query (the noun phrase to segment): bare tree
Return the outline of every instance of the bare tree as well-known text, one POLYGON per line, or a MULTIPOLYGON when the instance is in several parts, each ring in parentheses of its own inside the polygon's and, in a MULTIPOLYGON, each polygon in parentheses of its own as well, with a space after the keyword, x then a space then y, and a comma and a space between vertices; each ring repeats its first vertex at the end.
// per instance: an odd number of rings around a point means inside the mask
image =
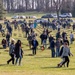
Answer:
POLYGON ((7 10, 9 14, 10 8, 10 0, 6 0, 7 2, 7 10))
POLYGON ((59 15, 62 5, 62 0, 53 0, 55 7, 57 15, 58 21, 59 19, 59 15))
POLYGON ((21 9, 21 10, 25 11, 32 10, 41 11, 50 12, 54 12, 56 9, 57 15, 58 15, 61 9, 61 8, 66 10, 71 11, 71 8, 74 7, 70 5, 72 5, 72 1, 70 0, 3 0, 3 5, 7 10, 8 12, 12 10, 15 11, 13 10, 17 10, 17 11, 21 9))
POLYGON ((3 17, 3 5, 2 0, 0 0, 0 21, 3 17))
POLYGON ((15 10, 14 9, 14 0, 10 0, 11 6, 11 11, 15 10))
POLYGON ((45 0, 45 5, 46 3, 45 8, 46 6, 46 11, 49 11, 49 0, 45 0))

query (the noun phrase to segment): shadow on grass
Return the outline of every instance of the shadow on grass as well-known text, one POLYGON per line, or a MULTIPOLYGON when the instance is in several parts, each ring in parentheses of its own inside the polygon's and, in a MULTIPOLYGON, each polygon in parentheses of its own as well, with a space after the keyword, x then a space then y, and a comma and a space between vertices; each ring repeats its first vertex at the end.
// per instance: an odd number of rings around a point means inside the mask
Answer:
POLYGON ((59 67, 41 67, 41 69, 50 69, 48 68, 52 69, 50 68, 55 69, 63 68, 61 69, 65 70, 75 70, 75 68, 71 68, 59 67))
POLYGON ((57 67, 41 67, 41 69, 46 69, 53 68, 51 69, 59 68, 57 67))
POLYGON ((0 64, 0 66, 6 66, 8 64, 0 64))
POLYGON ((48 57, 44 56, 46 57, 34 57, 37 58, 50 58, 52 57, 48 57))
POLYGON ((4 50, 5 52, 9 52, 9 50, 4 50))
POLYGON ((68 69, 63 69, 66 70, 75 70, 75 68, 66 68, 68 69))
POLYGON ((35 56, 32 54, 25 54, 27 55, 23 55, 26 56, 35 56))
POLYGON ((3 47, 0 47, 0 49, 3 49, 3 47))

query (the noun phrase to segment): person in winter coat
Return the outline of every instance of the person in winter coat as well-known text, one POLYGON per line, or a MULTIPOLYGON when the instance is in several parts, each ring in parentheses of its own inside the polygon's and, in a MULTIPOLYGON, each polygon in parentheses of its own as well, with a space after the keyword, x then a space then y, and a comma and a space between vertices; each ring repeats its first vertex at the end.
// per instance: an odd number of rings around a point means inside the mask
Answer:
POLYGON ((21 46, 21 41, 19 39, 15 45, 15 52, 14 50, 16 59, 15 66, 18 62, 19 59, 19 65, 21 65, 21 61, 23 56, 23 52, 21 46))
POLYGON ((42 44, 43 44, 44 36, 44 32, 40 35, 41 43, 42 44))
POLYGON ((38 44, 38 42, 35 37, 32 41, 32 49, 33 55, 36 55, 36 51, 38 44))
POLYGON ((64 42, 64 46, 63 51, 61 55, 61 58, 65 59, 63 60, 65 61, 61 61, 63 62, 57 66, 60 67, 61 67, 66 63, 67 63, 67 67, 69 67, 69 63, 70 61, 69 56, 72 55, 72 56, 74 55, 70 52, 70 48, 68 47, 68 43, 66 42, 64 42))
POLYGON ((2 40, 2 45, 4 49, 6 49, 7 43, 5 39, 2 40))
POLYGON ((9 47, 10 38, 10 34, 9 31, 6 35, 7 46, 8 45, 9 47))
POLYGON ((52 39, 50 46, 51 52, 51 57, 54 58, 55 56, 55 42, 53 37, 53 41, 52 39))
POLYGON ((11 57, 7 62, 8 65, 12 60, 12 64, 14 64, 14 59, 15 61, 14 56, 14 51, 15 47, 14 40, 12 40, 10 45, 9 48, 9 54, 11 57))
POLYGON ((27 39, 29 44, 29 48, 31 49, 32 38, 31 34, 29 34, 27 39))

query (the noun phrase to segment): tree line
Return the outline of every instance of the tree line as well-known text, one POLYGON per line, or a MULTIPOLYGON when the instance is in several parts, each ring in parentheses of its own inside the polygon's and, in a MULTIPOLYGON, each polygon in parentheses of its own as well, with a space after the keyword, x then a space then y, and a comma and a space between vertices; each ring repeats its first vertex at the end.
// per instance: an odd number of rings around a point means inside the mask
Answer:
POLYGON ((58 16, 59 13, 69 13, 69 12, 73 13, 74 17, 75 15, 75 0, 0 0, 0 4, 1 2, 0 6, 0 10, 2 10, 2 6, 8 13, 11 12, 22 12, 31 11, 44 12, 50 12, 48 13, 56 12, 58 16))
POLYGON ((63 12, 71 12, 73 7, 74 0, 3 0, 3 7, 9 12, 13 11, 14 12, 19 12, 32 11, 36 11, 41 12, 39 11, 46 12, 54 12, 56 9, 55 1, 57 4, 57 5, 61 4, 61 9, 59 9, 63 12))

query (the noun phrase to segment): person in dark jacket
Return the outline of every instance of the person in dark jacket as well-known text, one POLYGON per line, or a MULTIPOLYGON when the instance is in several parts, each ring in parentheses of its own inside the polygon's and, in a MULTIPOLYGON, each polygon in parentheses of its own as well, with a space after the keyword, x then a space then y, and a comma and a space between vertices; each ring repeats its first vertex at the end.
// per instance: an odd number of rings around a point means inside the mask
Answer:
POLYGON ((9 54, 11 57, 7 62, 8 65, 12 60, 12 64, 14 64, 14 59, 15 61, 14 56, 14 51, 15 47, 14 40, 12 40, 10 45, 9 48, 9 54))
POLYGON ((49 37, 49 42, 50 44, 53 39, 53 36, 51 34, 49 37))
POLYGON ((67 37, 66 37, 63 42, 63 43, 67 42, 69 47, 69 41, 67 37))
POLYGON ((55 43, 54 38, 51 42, 50 48, 51 50, 51 57, 55 57, 55 43))
POLYGON ((12 27, 10 25, 8 28, 8 32, 12 35, 12 27))
POLYGON ((65 31, 63 31, 62 34, 63 41, 67 35, 65 31))
POLYGON ((5 39, 2 40, 2 45, 4 49, 6 49, 7 43, 5 39))
POLYGON ((29 33, 29 27, 27 25, 25 28, 26 35, 26 39, 28 37, 29 33))
POLYGON ((74 32, 75 29, 75 22, 72 27, 74 32))
POLYGON ((29 48, 31 49, 32 38, 31 34, 29 34, 27 39, 29 44, 29 48))
POLYGON ((58 38, 61 38, 60 32, 59 30, 56 34, 56 40, 58 40, 58 38))
POLYGON ((48 33, 44 32, 43 39, 43 45, 45 49, 47 45, 47 34, 48 33))
POLYGON ((43 39, 44 35, 44 31, 40 36, 41 42, 42 45, 43 43, 44 37, 43 39))
POLYGON ((36 51, 38 44, 38 42, 34 36, 34 39, 32 41, 32 49, 33 55, 36 55, 36 51))
POLYGON ((21 46, 21 41, 19 39, 15 45, 15 52, 14 50, 16 59, 15 66, 17 63, 19 59, 19 65, 21 65, 21 61, 23 56, 23 52, 21 46))
POLYGON ((8 45, 9 47, 10 37, 9 31, 6 35, 7 46, 8 45))
POLYGON ((0 23, 0 32, 2 29, 2 25, 0 23))

